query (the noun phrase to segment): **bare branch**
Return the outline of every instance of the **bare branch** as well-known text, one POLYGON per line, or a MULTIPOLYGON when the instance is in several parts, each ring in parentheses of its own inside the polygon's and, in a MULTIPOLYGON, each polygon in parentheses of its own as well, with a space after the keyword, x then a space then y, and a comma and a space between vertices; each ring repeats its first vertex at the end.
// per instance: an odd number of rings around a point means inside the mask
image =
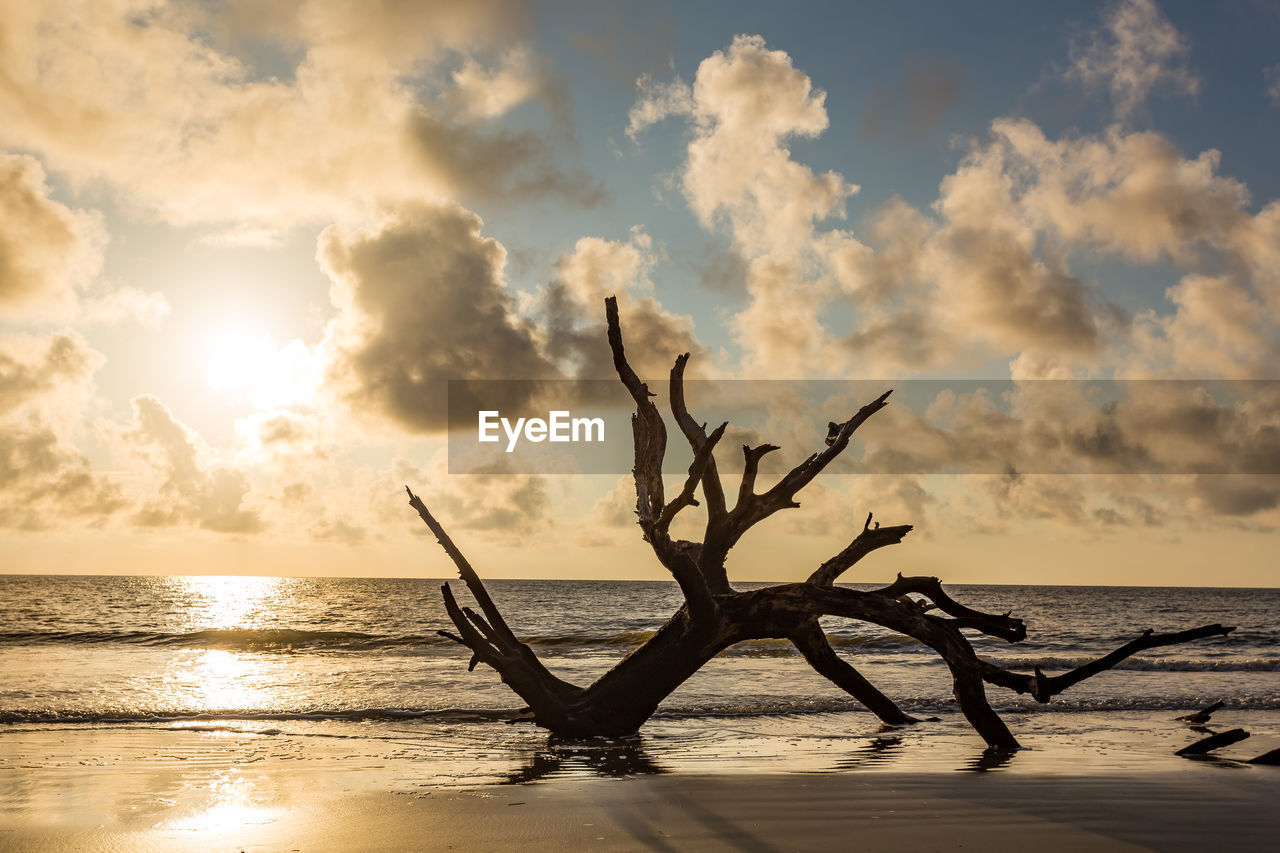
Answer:
POLYGON ((834 438, 826 437, 827 448, 811 455, 780 479, 778 483, 762 494, 753 494, 755 472, 751 471, 751 482, 740 489, 739 500, 728 520, 728 544, 729 548, 750 527, 781 509, 799 507, 794 496, 845 450, 854 431, 870 417, 886 405, 892 389, 864 406, 840 427, 834 438))
POLYGON ((705 491, 706 476, 712 476, 714 463, 713 456, 714 447, 723 436, 728 425, 725 421, 699 447, 689 468, 685 485, 681 493, 665 506, 656 525, 656 530, 665 535, 669 529, 670 525, 676 514, 686 507, 699 505, 694 497, 694 492, 699 482, 703 482, 705 491))
POLYGON ((886 724, 902 725, 919 722, 914 718, 906 714, 894 703, 833 650, 816 618, 811 618, 789 637, 792 642, 816 671, 844 690, 874 713, 886 724))
MULTIPOLYGON (((696 455, 708 440, 704 424, 700 424, 688 413, 684 392, 684 371, 691 354, 685 353, 677 357, 670 374, 670 402, 673 415, 678 425, 696 455)), ((715 521, 724 515, 726 511, 724 492, 713 454, 708 459, 702 479, 702 486, 707 505, 709 521, 715 521)))
POLYGON ((619 321, 616 297, 606 297, 607 332, 616 372, 636 403, 637 410, 633 418, 635 465, 633 471, 637 494, 637 510, 642 528, 649 535, 649 529, 659 518, 665 503, 662 472, 666 443, 666 427, 658 410, 650 398, 654 396, 639 378, 626 360, 619 321))
POLYGON ((487 617, 487 621, 471 610, 458 605, 448 584, 442 585, 442 595, 448 615, 458 630, 458 636, 443 634, 469 647, 473 653, 472 668, 477 661, 491 665, 508 685, 532 705, 539 703, 548 714, 558 713, 566 698, 581 692, 579 688, 558 678, 549 672, 529 647, 514 635, 473 568, 423 502, 406 486, 411 506, 416 510, 458 569, 471 594, 487 617))
POLYGON ((1156 634, 1149 628, 1139 637, 1104 656, 1060 675, 1047 677, 1036 667, 1029 692, 1040 702, 1047 702, 1055 695, 1092 676, 1109 669, 1134 654, 1149 649, 1163 646, 1180 644, 1214 636, 1225 636, 1236 629, 1233 625, 1229 627, 1218 624, 1212 624, 1179 632, 1156 634))
POLYGON ((784 476, 781 481, 761 497, 767 505, 775 504, 788 505, 793 502, 794 495, 817 476, 825 467, 845 450, 854 431, 869 418, 885 406, 892 391, 892 388, 870 403, 866 404, 846 422, 842 426, 833 441, 828 435, 826 449, 820 453, 815 454, 784 476))
POLYGON ((618 375, 634 399, 635 482, 640 525, 655 554, 680 585, 686 601, 659 630, 584 690, 552 676, 529 648, 515 637, 472 567, 416 495, 405 488, 413 505, 455 564, 480 608, 460 607, 447 583, 441 591, 454 630, 438 633, 470 649, 469 668, 485 662, 529 705, 527 719, 568 737, 616 736, 634 733, 672 692, 724 649, 749 639, 790 638, 812 667, 891 723, 912 720, 833 650, 818 621, 821 616, 839 616, 879 625, 927 645, 943 659, 952 675, 954 697, 965 718, 991 747, 1014 748, 1018 742, 985 697, 988 683, 1048 701, 1053 695, 1146 649, 1227 634, 1234 629, 1215 624, 1176 633, 1156 634, 1150 630, 1113 652, 1058 676, 1017 673, 978 657, 965 631, 974 630, 1016 643, 1026 637, 1026 626, 1008 613, 989 614, 961 605, 946 593, 936 577, 898 577, 891 585, 870 592, 834 586, 841 576, 871 551, 900 542, 912 526, 880 527, 870 514, 854 541, 813 571, 807 582, 736 591, 729 586, 724 566, 728 551, 749 527, 781 508, 796 506, 795 495, 848 446, 853 430, 886 404, 888 392, 865 406, 843 424, 831 424, 824 450, 809 457, 761 495, 754 492, 760 460, 776 446, 744 447, 745 465, 736 505, 726 512, 714 452, 728 425, 723 423, 711 435, 687 413, 682 377, 689 355, 678 357, 671 373, 672 410, 695 454, 681 492, 665 503, 662 471, 667 433, 651 394, 626 361, 615 299, 606 300, 608 335, 618 375), (670 539, 670 524, 685 507, 698 505, 694 495, 700 484, 709 509, 706 536, 702 543, 670 539))
MULTIPOLYGON (((416 510, 458 569, 460 575, 474 598, 493 625, 495 635, 515 644, 519 642, 494 603, 476 572, 439 523, 431 514, 423 502, 406 485, 410 506, 416 510)), ((466 632, 459 626, 460 631, 466 636, 466 632)))
POLYGON ((748 445, 743 445, 744 461, 744 467, 735 509, 746 506, 754 496, 754 486, 758 472, 759 462, 766 455, 781 448, 771 444, 763 444, 753 448, 748 445))
POLYGON ((913 525, 904 525, 889 527, 871 526, 873 514, 869 513, 862 532, 844 549, 826 561, 809 577, 808 582, 823 586, 830 586, 846 571, 871 551, 901 542, 905 535, 913 529, 913 525))
MULTIPOLYGON (((706 581, 689 552, 670 541, 667 530, 671 520, 692 496, 692 489, 687 485, 688 494, 677 497, 669 513, 664 499, 663 466, 666 443, 666 428, 658 409, 650 399, 653 395, 627 362, 619 320, 616 297, 611 296, 605 299, 607 330, 616 372, 636 403, 637 410, 632 419, 635 459, 633 474, 637 496, 637 515, 641 528, 659 560, 674 576, 691 608, 703 613, 713 609, 712 595, 706 581)), ((712 460, 713 446, 704 441, 705 455, 695 454, 694 465, 703 470, 712 460)), ((691 465, 690 477, 695 473, 691 465)))
POLYGON ((910 593, 925 595, 943 612, 956 619, 943 620, 932 617, 935 621, 955 627, 973 628, 991 636, 996 636, 1011 642, 1019 642, 1026 638, 1026 629, 1023 621, 1006 614, 989 614, 966 607, 953 600, 943 589, 938 578, 921 576, 906 577, 899 574, 891 585, 874 591, 875 594, 893 598, 900 598, 910 593))

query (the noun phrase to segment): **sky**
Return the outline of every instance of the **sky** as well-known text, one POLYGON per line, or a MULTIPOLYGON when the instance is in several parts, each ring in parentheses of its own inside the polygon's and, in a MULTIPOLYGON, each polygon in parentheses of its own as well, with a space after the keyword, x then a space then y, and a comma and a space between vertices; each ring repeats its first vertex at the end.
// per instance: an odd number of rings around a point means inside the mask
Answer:
MULTIPOLYGON (((850 581, 924 572, 951 582, 1276 586, 1280 488, 1280 390, 1265 381, 1226 397, 1213 382, 1280 378, 1280 8, 1264 2, 945 3, 582 3, 107 0, 3 4, 0 13, 0 572, 18 573, 250 574, 445 577, 453 570, 405 502, 404 484, 420 494, 486 577, 664 578, 636 528, 625 475, 448 472, 447 383, 452 380, 611 378, 602 299, 617 294, 630 357, 642 376, 664 378, 675 354, 691 352, 690 376, 710 380, 1015 379, 1006 398, 946 392, 923 418, 891 405, 868 426, 865 447, 918 459, 918 473, 831 475, 807 488, 801 509, 769 519, 730 554, 732 579, 799 580, 856 534, 865 515, 917 526, 905 545, 874 555, 850 581), (935 471, 979 446, 1056 464, 952 475, 935 471), (1090 400, 1081 380, 1124 380, 1124 400, 1090 400)), ((823 439, 780 399, 761 435, 800 460, 823 439)), ((680 535, 697 536, 697 512, 685 512, 680 535)))

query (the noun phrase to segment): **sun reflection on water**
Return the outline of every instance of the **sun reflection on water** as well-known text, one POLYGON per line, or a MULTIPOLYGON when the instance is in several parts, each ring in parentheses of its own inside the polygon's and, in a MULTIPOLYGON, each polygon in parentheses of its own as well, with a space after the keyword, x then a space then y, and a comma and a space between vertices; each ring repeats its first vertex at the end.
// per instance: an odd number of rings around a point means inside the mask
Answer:
MULTIPOLYGON (((269 675, 268 668, 259 657, 242 650, 217 647, 179 650, 170 661, 162 682, 167 706, 207 712, 250 709, 261 710, 279 706, 281 698, 269 675)), ((273 577, 172 577, 174 595, 182 602, 182 627, 187 631, 251 631, 271 625, 289 594, 286 579, 273 577)))
POLYGON ((207 788, 209 801, 198 809, 168 822, 162 827, 174 830, 205 833, 237 829, 244 826, 267 824, 279 818, 284 810, 266 804, 268 798, 251 782, 240 775, 238 770, 219 774, 207 788))
POLYGON ((217 629, 222 630, 256 627, 278 607, 286 593, 285 579, 277 577, 200 576, 172 578, 177 587, 175 592, 184 599, 187 629, 217 629))

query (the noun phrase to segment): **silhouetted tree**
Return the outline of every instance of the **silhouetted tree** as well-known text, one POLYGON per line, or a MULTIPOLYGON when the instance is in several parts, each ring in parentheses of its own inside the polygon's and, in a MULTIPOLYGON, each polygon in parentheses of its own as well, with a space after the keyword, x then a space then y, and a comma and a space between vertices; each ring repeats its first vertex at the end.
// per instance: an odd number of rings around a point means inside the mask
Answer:
POLYGON ((867 621, 911 637, 936 650, 951 671, 955 699, 964 716, 991 747, 1013 748, 1018 741, 986 700, 986 683, 1049 702, 1053 696, 1140 651, 1228 633, 1234 628, 1213 624, 1175 633, 1157 634, 1150 629, 1111 653, 1062 674, 1018 673, 979 658, 963 632, 973 631, 1016 643, 1026 638, 1022 619, 974 610, 953 600, 934 577, 902 577, 872 592, 834 586, 843 574, 871 552, 900 542, 912 525, 880 526, 870 516, 849 545, 816 568, 805 581, 739 592, 730 585, 725 566, 729 551, 749 529, 780 510, 797 507, 796 495, 846 449, 855 430, 888 403, 888 391, 830 430, 825 445, 762 492, 755 488, 760 459, 778 448, 772 445, 744 446, 744 470, 731 508, 717 470, 714 451, 728 424, 708 431, 687 412, 682 381, 689 354, 677 358, 670 374, 670 405, 675 422, 694 453, 683 487, 668 501, 662 474, 668 431, 649 391, 626 360, 615 298, 605 300, 608 334, 616 372, 633 399, 634 478, 638 524, 659 562, 671 573, 683 593, 684 603, 653 636, 586 688, 553 675, 511 629, 472 567, 422 501, 406 487, 414 507, 457 567, 481 612, 459 605, 447 583, 441 587, 445 606, 457 632, 439 632, 471 650, 471 669, 479 662, 491 666, 528 705, 525 718, 558 734, 571 737, 618 736, 635 732, 671 692, 721 651, 743 641, 766 638, 789 639, 812 667, 891 725, 916 722, 832 649, 818 621, 822 615, 867 621), (708 518, 702 541, 676 540, 669 535, 672 521, 682 509, 699 504, 694 495, 700 487, 708 518))

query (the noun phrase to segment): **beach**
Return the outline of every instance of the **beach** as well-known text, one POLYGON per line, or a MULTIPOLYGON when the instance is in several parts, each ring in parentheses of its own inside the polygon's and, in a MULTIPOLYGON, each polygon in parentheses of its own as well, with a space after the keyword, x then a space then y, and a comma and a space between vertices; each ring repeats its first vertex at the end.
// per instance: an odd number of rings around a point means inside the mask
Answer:
MULTIPOLYGON (((431 632, 440 624, 438 581, 414 579, 40 578, 0 577, 5 628, 0 633, 0 850, 777 850, 1270 849, 1279 826, 1273 804, 1280 768, 1248 764, 1249 759, 1280 746, 1280 654, 1273 628, 1280 593, 1270 590, 956 586, 959 599, 994 611, 1016 606, 1031 628, 1023 644, 974 637, 979 652, 1017 667, 1058 671, 1110 649, 1134 633, 1135 612, 1161 630, 1228 618, 1239 626, 1233 634, 1140 655, 1044 704, 992 687, 987 692, 1024 749, 991 752, 955 708, 945 667, 929 649, 871 625, 832 622, 830 642, 922 722, 890 729, 811 669, 786 642, 754 642, 726 650, 669 697, 635 737, 566 741, 528 723, 508 724, 519 708, 508 688, 486 666, 469 673, 464 655, 431 632), (1194 761, 1173 753, 1204 735, 1177 718, 1221 698, 1209 729, 1245 728, 1252 737, 1194 761)), ((550 668, 577 683, 588 683, 653 633, 680 595, 672 583, 494 581, 490 588, 550 668)))
POLYGON ((920 753, 901 770, 890 761, 838 768, 838 760, 876 755, 868 738, 830 740, 825 764, 809 753, 812 769, 777 772, 778 761, 759 754, 752 772, 714 761, 700 771, 662 772, 662 748, 652 751, 650 767, 610 765, 591 756, 629 748, 600 744, 555 747, 497 759, 525 780, 504 784, 469 784, 465 778, 441 779, 438 766, 397 742, 338 736, 297 737, 191 725, 160 730, 130 729, 11 731, 2 736, 4 805, 0 810, 0 849, 17 851, 362 850, 996 850, 1271 850, 1280 822, 1274 803, 1280 769, 1218 761, 1193 761, 1112 747, 1053 745, 1038 743, 984 771, 975 766, 983 751, 974 738, 921 729, 905 733, 903 749, 920 753), (554 770, 541 777, 528 771, 540 761, 554 770))

